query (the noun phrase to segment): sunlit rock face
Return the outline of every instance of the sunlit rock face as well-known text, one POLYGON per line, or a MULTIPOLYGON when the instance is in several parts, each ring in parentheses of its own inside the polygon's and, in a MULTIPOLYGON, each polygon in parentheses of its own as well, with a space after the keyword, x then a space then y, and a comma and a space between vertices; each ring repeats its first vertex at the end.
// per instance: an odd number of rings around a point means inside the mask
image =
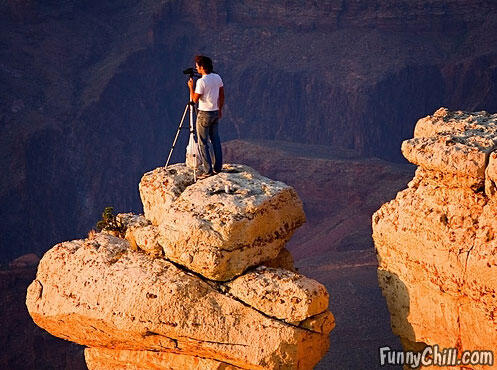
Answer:
POLYGON ((497 134, 497 114, 491 115, 485 112, 451 112, 442 107, 432 115, 418 120, 413 139, 403 141, 402 152, 407 159, 418 166, 416 174, 406 189, 398 193, 395 199, 383 205, 372 217, 374 242, 378 255, 378 278, 391 314, 391 322, 394 333, 400 336, 407 348, 415 348, 425 344, 437 344, 445 348, 456 347, 462 350, 497 350, 497 199, 495 195, 497 134))
POLYGON ((28 288, 26 304, 35 323, 54 335, 87 346, 85 356, 89 369, 118 369, 131 366, 150 369, 237 369, 311 369, 328 350, 330 333, 334 326, 334 317, 328 310, 329 294, 322 284, 295 272, 289 252, 283 247, 293 230, 305 221, 300 199, 291 187, 264 177, 247 166, 225 165, 224 172, 203 180, 193 181, 193 171, 181 163, 165 169, 160 168, 144 175, 140 188, 144 202, 145 215, 119 214, 118 219, 127 227, 122 238, 103 232, 90 235, 87 239, 64 242, 53 247, 41 258, 36 278, 28 288), (285 234, 281 229, 285 224, 292 225, 285 234), (282 240, 274 245, 274 238, 282 240))

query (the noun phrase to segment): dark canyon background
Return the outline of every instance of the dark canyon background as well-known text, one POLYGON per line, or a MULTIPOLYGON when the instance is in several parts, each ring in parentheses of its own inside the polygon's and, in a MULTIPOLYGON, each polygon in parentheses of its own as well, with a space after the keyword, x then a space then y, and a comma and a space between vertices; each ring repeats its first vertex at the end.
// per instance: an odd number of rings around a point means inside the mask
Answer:
MULTIPOLYGON (((330 355, 323 363, 335 368, 355 368, 376 360, 374 349, 397 340, 390 334, 388 311, 377 285, 370 225, 370 214, 407 184, 414 171, 401 157, 400 141, 412 137, 415 121, 443 106, 453 109, 497 111, 497 2, 490 0, 376 0, 269 1, 59 0, 0 0, 0 219, 0 262, 3 266, 16 257, 31 252, 41 255, 57 242, 83 237, 95 224, 105 206, 111 205, 121 212, 142 212, 137 185, 143 173, 164 164, 187 99, 186 79, 181 70, 193 65, 194 54, 208 54, 225 83, 226 103, 221 130, 227 160, 247 163, 266 175, 294 185, 304 201, 308 222, 289 245, 301 271, 326 283, 331 295, 330 307, 337 317, 330 355), (353 354, 352 349, 372 349, 367 355, 353 354)), ((1 275, 5 293, 0 312, 14 315, 16 304, 22 305, 24 290, 34 271, 1 275)), ((2 345, 17 349, 12 343, 28 333, 29 319, 20 319, 2 327, 2 345), (18 337, 4 335, 17 330, 18 337)), ((48 366, 73 367, 62 354, 46 360, 48 366)), ((183 132, 173 161, 183 161, 187 132, 183 132)), ((13 356, 0 358, 3 368, 18 368, 13 356)), ((41 336, 35 347, 51 346, 51 339, 41 336)), ((82 355, 78 346, 69 350, 82 355)))

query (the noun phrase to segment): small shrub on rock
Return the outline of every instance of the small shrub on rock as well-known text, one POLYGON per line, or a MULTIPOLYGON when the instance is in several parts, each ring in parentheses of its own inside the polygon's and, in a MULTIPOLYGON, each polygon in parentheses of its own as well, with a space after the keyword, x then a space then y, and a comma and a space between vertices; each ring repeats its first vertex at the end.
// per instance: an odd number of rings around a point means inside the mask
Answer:
POLYGON ((126 228, 124 224, 116 218, 113 207, 105 207, 102 215, 102 219, 96 223, 96 228, 98 232, 105 231, 119 237, 124 238, 126 230, 126 228))

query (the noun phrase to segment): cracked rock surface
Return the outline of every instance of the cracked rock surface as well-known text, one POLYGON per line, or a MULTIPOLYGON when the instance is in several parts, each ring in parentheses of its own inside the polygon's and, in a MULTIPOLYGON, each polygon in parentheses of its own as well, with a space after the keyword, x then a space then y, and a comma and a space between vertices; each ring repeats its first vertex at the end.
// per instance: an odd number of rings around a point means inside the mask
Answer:
MULTIPOLYGON (((295 272, 291 255, 282 245, 273 249, 270 238, 260 237, 260 247, 271 249, 271 253, 261 253, 237 270, 229 266, 238 264, 230 262, 219 264, 231 272, 225 276, 232 277, 235 270, 238 276, 228 281, 213 280, 211 273, 203 274, 175 260, 164 247, 165 231, 157 221, 170 222, 154 208, 152 220, 143 215, 121 214, 117 217, 126 227, 125 238, 120 238, 105 232, 92 234, 86 239, 63 242, 50 249, 40 261, 36 278, 28 288, 26 306, 35 323, 54 335, 87 346, 85 356, 89 369, 119 369, 126 368, 149 369, 238 369, 311 369, 327 351, 329 344, 328 336, 335 324, 333 315, 328 310, 328 293, 324 286, 295 272), (250 268, 254 263, 260 267, 250 268)), ((246 212, 241 219, 262 217, 263 222, 270 222, 273 227, 261 228, 272 235, 275 227, 289 221, 296 214, 302 223, 304 219, 300 201, 291 187, 264 178, 246 166, 236 166, 239 180, 229 181, 230 190, 220 201, 232 206, 224 208, 224 216, 230 219, 229 211, 246 212), (249 190, 241 186, 254 180, 260 181, 249 190), (301 207, 293 212, 285 201, 301 207), (246 200, 231 191, 244 193, 250 199, 246 200), (271 215, 271 220, 264 218, 266 213, 271 215)), ((200 215, 212 223, 216 216, 201 209, 210 203, 200 197, 215 197, 217 193, 207 195, 204 190, 195 190, 194 186, 212 189, 220 181, 223 188, 228 179, 206 179, 204 184, 187 184, 189 170, 181 165, 175 165, 180 178, 166 180, 172 186, 159 195, 150 189, 146 190, 158 197, 164 196, 162 206, 169 201, 169 213, 178 200, 189 201, 197 218, 193 221, 184 210, 182 217, 197 223, 200 215), (195 201, 184 193, 194 194, 195 201)), ((216 230, 234 243, 242 238, 250 239, 251 226, 246 221, 239 226, 237 217, 226 230, 216 230), (236 234, 241 230, 250 235, 236 234)), ((194 255, 203 253, 196 243, 178 233, 184 251, 194 255)), ((238 250, 227 243, 226 251, 238 250)), ((265 235, 256 227, 257 235, 265 235)))
POLYGON ((225 281, 239 275, 249 268, 276 257, 297 228, 306 221, 301 201, 293 188, 281 182, 271 180, 262 176, 249 167, 240 165, 225 165, 223 172, 196 182, 193 181, 193 172, 183 164, 177 164, 165 169, 159 168, 144 175, 139 186, 145 217, 158 227, 159 233, 158 243, 162 246, 166 257, 210 279, 225 281))
POLYGON ((325 287, 321 283, 297 273, 281 269, 260 266, 253 271, 251 271, 237 278, 228 284, 230 293, 244 302, 271 316, 290 322, 299 322, 307 318, 324 312, 328 306, 328 293, 325 287))
POLYGON ((491 115, 486 112, 476 112, 472 113, 459 111, 453 112, 449 111, 445 108, 441 108, 432 115, 419 120, 416 125, 413 139, 405 140, 402 144, 402 153, 409 161, 426 170, 431 170, 459 177, 467 181, 471 179, 473 185, 482 185, 484 181, 485 171, 489 156, 497 147, 497 114, 491 115))
POLYGON ((497 350, 497 215, 495 192, 495 154, 497 138, 497 116, 482 112, 451 112, 443 108, 417 122, 414 139, 403 142, 402 151, 407 159, 418 166, 415 176, 406 189, 398 193, 395 199, 383 205, 373 216, 373 235, 379 263, 378 278, 390 311, 392 328, 395 334, 399 335, 408 349, 414 349, 420 344, 437 344, 444 348, 454 347, 471 350, 480 349, 497 350))

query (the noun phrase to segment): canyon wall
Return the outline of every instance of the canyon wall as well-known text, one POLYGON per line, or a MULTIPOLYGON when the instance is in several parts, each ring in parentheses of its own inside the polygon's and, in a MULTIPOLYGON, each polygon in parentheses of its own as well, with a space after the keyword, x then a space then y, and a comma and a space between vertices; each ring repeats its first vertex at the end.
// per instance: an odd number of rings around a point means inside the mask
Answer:
POLYGON ((426 345, 438 345, 442 348, 456 348, 460 350, 497 350, 497 238, 496 168, 497 164, 497 116, 482 112, 449 111, 443 107, 431 115, 419 120, 416 125, 413 138, 402 142, 402 152, 407 159, 418 166, 416 173, 406 189, 398 193, 395 199, 383 205, 373 216, 373 237, 378 256, 378 279, 389 307, 393 332, 400 337, 406 349, 419 349, 426 345))
MULTIPOLYGON (((348 1, 293 2, 215 1, 123 1, 118 4, 92 1, 26 1, 3 1, 0 7, 2 56, 0 62, 0 167, 5 174, 0 183, 1 216, 4 222, 0 228, 1 259, 5 261, 34 250, 40 255, 57 241, 79 237, 88 231, 105 205, 141 212, 137 184, 142 173, 164 162, 186 100, 186 81, 181 71, 192 64, 192 55, 202 52, 213 57, 216 70, 224 77, 226 88, 226 108, 221 129, 223 139, 248 139, 281 140, 358 150, 364 155, 399 161, 399 143, 411 135, 413 121, 441 105, 472 110, 485 109, 496 111, 496 6, 492 0, 468 3, 464 1, 348 1)), ((184 154, 177 152, 174 161, 182 161, 184 154)), ((183 136, 177 147, 186 145, 183 136)))

